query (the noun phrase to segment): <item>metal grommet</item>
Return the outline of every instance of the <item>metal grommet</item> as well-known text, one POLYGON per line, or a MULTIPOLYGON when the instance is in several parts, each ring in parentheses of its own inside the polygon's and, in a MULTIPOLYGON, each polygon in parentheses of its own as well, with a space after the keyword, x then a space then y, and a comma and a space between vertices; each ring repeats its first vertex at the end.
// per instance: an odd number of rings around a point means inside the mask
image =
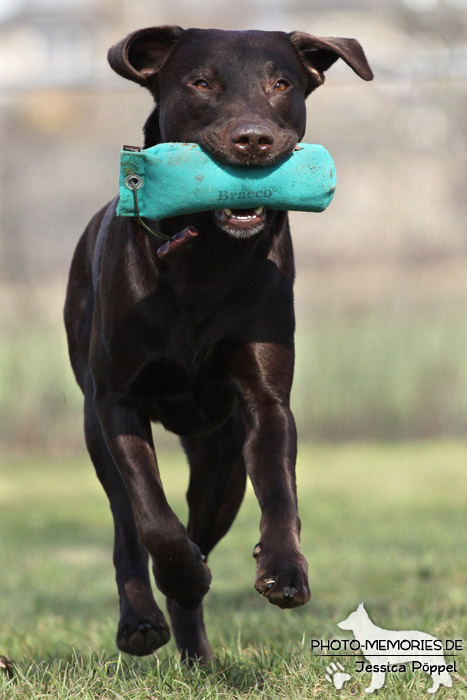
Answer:
POLYGON ((138 175, 133 173, 127 176, 124 181, 125 186, 132 191, 137 190, 141 187, 143 182, 141 177, 138 175))

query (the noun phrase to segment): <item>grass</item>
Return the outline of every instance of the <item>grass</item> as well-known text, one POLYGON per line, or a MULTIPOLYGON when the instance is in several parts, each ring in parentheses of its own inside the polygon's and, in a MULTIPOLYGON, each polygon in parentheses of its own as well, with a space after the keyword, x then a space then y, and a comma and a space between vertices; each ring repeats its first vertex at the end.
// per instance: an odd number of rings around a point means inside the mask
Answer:
MULTIPOLYGON (((111 560, 112 526, 107 503, 86 458, 8 457, 0 469, 1 534, 0 539, 0 652, 16 661, 16 676, 11 680, 0 676, 1 699, 45 698, 196 698, 317 698, 362 696, 370 675, 354 673, 353 659, 341 659, 352 677, 339 694, 325 679, 326 660, 310 653, 310 639, 351 638, 334 626, 363 600, 374 622, 384 628, 425 630, 442 638, 467 638, 465 541, 467 476, 465 472, 467 442, 429 442, 400 445, 362 445, 301 447, 298 472, 304 550, 310 562, 311 602, 301 610, 281 611, 260 598, 253 589, 254 567, 251 551, 257 540, 259 513, 250 489, 236 523, 209 560, 214 579, 206 604, 207 629, 218 660, 216 668, 190 670, 180 666, 173 641, 152 658, 138 659, 118 654, 113 642, 118 612, 111 560)), ((161 453, 162 474, 169 500, 181 518, 185 518, 186 467, 178 452, 161 453)), ((379 695, 385 698, 411 698, 424 696, 429 680, 425 674, 391 674, 379 695)), ((460 700, 465 694, 465 654, 458 658, 453 688, 440 690, 436 697, 460 700)))
POLYGON ((380 310, 346 315, 327 314, 297 328, 297 367, 293 398, 299 428, 302 433, 320 440, 349 440, 356 439, 389 440, 423 439, 430 436, 465 436, 465 416, 467 412, 467 317, 464 308, 458 310, 400 311, 382 314, 380 310))

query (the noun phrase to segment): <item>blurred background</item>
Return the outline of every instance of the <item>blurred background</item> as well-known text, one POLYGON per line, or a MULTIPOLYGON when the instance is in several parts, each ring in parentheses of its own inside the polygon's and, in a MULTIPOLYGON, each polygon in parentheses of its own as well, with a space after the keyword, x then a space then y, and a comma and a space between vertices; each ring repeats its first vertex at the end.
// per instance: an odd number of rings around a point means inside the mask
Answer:
POLYGON ((307 141, 324 144, 336 161, 338 185, 334 201, 325 214, 291 214, 297 265, 297 368, 293 400, 301 442, 393 441, 467 436, 467 90, 467 0, 264 0, 228 2, 179 0, 0 0, 0 454, 34 451, 57 455, 83 451, 81 398, 69 367, 61 316, 69 263, 79 236, 93 213, 116 194, 121 144, 142 144, 141 127, 152 106, 149 93, 113 74, 106 61, 107 48, 135 28, 166 23, 203 27, 299 30, 321 35, 356 37, 362 44, 376 76, 372 83, 363 83, 340 60, 328 73, 325 85, 309 98, 307 141))

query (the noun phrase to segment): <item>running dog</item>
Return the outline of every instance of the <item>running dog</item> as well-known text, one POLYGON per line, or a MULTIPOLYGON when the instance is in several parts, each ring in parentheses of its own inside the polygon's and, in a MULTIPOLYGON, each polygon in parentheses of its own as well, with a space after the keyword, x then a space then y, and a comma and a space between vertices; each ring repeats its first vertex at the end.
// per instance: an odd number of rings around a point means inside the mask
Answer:
MULTIPOLYGON (((205 662, 213 657, 203 623, 202 601, 212 581, 206 557, 231 526, 242 501, 248 473, 261 508, 260 539, 253 552, 257 561, 256 590, 273 604, 285 609, 305 604, 310 597, 306 560, 301 552, 295 476, 296 430, 289 403, 294 364, 293 251, 286 213, 265 208, 212 211, 158 221, 159 230, 172 239, 163 245, 134 219, 115 217, 116 199, 96 213, 77 245, 70 271, 65 316, 71 362, 78 383, 84 394, 85 440, 97 474, 109 498, 115 525, 114 559, 121 613, 116 642, 120 649, 131 654, 148 655, 169 640, 169 628, 151 590, 148 562, 150 556, 157 587, 166 597, 174 635, 183 658, 205 662), (180 436, 190 467, 188 524, 184 527, 166 501, 154 449, 151 420, 180 436)), ((116 72, 149 90, 156 104, 144 127, 144 148, 171 141, 197 143, 223 165, 272 166, 291 153, 306 131, 305 98, 324 82, 325 71, 340 57, 365 81, 373 76, 360 44, 355 39, 321 38, 300 32, 222 31, 163 26, 137 30, 109 50, 109 63, 116 72)))

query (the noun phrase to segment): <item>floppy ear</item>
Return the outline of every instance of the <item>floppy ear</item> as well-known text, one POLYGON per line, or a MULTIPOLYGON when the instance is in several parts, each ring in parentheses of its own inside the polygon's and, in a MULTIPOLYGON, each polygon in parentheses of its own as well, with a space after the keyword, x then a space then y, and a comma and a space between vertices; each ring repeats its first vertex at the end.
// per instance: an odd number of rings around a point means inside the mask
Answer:
POLYGON ((152 27, 135 31, 109 49, 108 60, 111 67, 120 75, 136 82, 143 86, 148 86, 149 80, 161 69, 184 30, 178 26, 170 26, 152 27))
POLYGON ((373 79, 373 74, 360 44, 356 39, 328 37, 318 37, 301 32, 292 32, 288 35, 291 42, 299 52, 302 61, 311 78, 307 94, 316 87, 323 83, 325 78, 324 73, 334 62, 340 58, 344 60, 354 71, 361 78, 368 81, 373 79))

